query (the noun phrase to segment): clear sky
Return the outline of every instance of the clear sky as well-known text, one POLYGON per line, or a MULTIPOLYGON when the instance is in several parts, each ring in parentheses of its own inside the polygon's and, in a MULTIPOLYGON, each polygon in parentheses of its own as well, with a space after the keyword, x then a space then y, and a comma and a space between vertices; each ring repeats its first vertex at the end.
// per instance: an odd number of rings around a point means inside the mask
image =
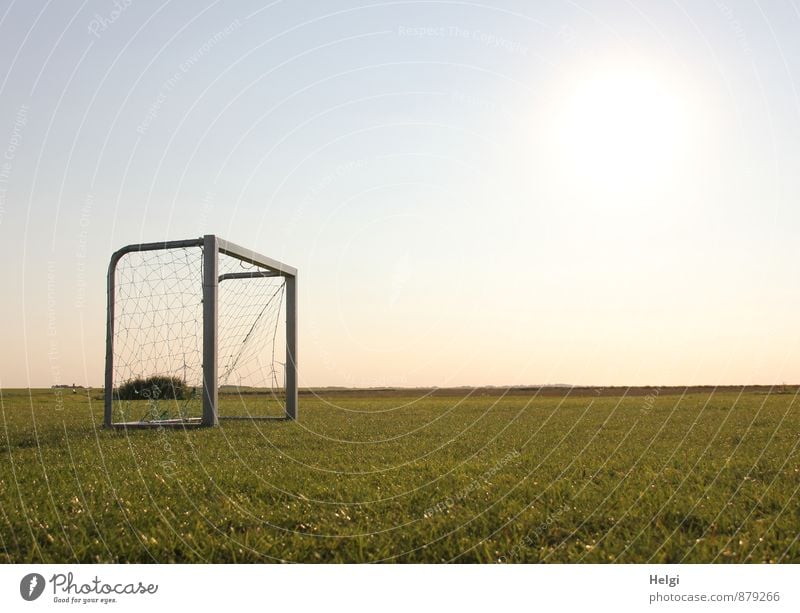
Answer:
POLYGON ((420 1, 151 2, 146 0, 58 2, 0 1, 0 234, 0 387, 102 383, 106 267, 111 252, 126 244, 214 233, 296 266, 300 269, 300 385, 723 384, 800 382, 800 5, 795 1, 420 1))

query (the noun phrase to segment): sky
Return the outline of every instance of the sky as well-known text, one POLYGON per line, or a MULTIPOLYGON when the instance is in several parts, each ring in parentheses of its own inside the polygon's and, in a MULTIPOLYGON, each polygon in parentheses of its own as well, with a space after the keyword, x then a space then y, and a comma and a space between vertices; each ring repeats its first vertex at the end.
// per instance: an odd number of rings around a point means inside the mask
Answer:
POLYGON ((800 5, 795 0, 775 1, 398 1, 151 2, 146 0, 55 2, 3 0, 0 4, 0 251, 4 281, 0 293, 0 388, 102 383, 105 327, 105 276, 111 252, 127 244, 216 234, 299 268, 299 380, 302 386, 464 386, 563 383, 586 385, 800 384, 800 36, 800 5))

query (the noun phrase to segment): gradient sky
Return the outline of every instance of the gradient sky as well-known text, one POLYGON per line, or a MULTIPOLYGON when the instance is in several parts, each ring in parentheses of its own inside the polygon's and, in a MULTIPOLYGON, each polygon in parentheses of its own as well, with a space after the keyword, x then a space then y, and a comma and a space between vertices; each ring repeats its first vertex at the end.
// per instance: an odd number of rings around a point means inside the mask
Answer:
POLYGON ((0 387, 47 386, 55 383, 102 384, 106 270, 110 253, 128 243, 193 237, 212 232, 300 268, 300 385, 458 385, 547 383, 667 385, 800 382, 800 6, 794 1, 360 2, 350 0, 251 2, 26 2, 0 2, 0 261, 4 262, 0 307, 0 387))

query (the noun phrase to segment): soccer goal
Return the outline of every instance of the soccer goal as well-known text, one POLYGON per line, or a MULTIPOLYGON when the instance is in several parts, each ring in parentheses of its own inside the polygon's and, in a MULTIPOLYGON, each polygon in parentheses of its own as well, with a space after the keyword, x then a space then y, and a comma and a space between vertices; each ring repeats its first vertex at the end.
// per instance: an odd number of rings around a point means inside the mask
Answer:
POLYGON ((294 268, 212 235, 196 239, 130 245, 113 253, 108 270, 104 425, 108 427, 177 427, 218 425, 220 419, 298 419, 297 319, 297 272, 294 268))

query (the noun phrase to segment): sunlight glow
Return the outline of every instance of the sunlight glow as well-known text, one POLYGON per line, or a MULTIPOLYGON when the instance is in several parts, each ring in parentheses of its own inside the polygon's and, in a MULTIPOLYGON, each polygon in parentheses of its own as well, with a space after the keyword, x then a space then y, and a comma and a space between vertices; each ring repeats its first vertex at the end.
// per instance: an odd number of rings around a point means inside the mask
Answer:
POLYGON ((566 96, 566 102, 557 114, 556 139, 562 157, 561 163, 572 178, 619 188, 641 187, 668 177, 676 164, 685 153, 687 138, 688 119, 685 110, 685 102, 675 90, 652 74, 645 71, 615 69, 595 72, 590 76, 575 82, 566 96))

